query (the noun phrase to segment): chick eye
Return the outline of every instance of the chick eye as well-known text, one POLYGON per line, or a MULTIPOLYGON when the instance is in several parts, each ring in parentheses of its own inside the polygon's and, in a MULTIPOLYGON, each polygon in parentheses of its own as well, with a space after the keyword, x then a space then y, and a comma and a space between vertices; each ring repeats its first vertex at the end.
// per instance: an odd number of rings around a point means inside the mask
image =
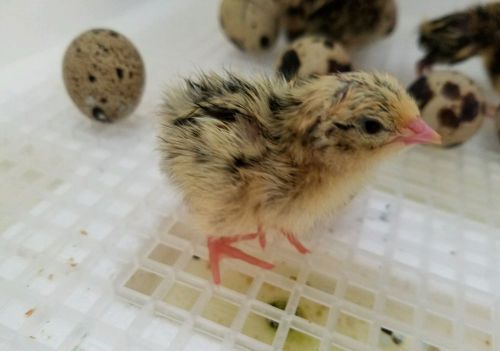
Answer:
POLYGON ((384 129, 384 127, 380 122, 375 119, 367 117, 363 117, 361 120, 361 125, 364 131, 368 134, 372 135, 376 134, 380 132, 384 129))

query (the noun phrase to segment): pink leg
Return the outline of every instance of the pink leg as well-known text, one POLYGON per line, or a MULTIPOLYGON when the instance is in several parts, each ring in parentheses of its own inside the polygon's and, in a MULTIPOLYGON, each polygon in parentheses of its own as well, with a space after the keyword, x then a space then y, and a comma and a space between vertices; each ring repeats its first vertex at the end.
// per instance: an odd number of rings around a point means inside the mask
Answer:
POLYGON ((295 236, 295 235, 290 232, 283 230, 282 229, 282 234, 286 237, 290 244, 295 247, 298 252, 302 254, 305 254, 310 252, 310 250, 305 247, 295 236))
POLYGON ((274 265, 247 254, 241 250, 230 245, 233 243, 242 240, 251 240, 258 237, 260 242, 262 235, 260 230, 258 233, 241 235, 232 237, 209 237, 208 239, 209 259, 213 277, 214 283, 218 285, 221 281, 220 270, 220 260, 225 257, 235 258, 264 269, 272 269, 274 265))
POLYGON ((264 249, 266 246, 266 239, 265 232, 263 231, 261 226, 259 226, 258 229, 257 236, 258 234, 259 243, 261 248, 264 249))

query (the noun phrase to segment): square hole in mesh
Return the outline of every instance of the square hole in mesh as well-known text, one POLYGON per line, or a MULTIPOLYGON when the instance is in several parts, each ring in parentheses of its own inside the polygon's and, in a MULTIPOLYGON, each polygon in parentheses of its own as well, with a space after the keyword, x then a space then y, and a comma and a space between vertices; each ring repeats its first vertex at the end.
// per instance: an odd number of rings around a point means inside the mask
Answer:
POLYGON ((160 244, 156 245, 153 249, 148 256, 148 258, 154 261, 167 265, 171 266, 175 263, 181 254, 181 251, 177 249, 160 243, 160 244))
POLYGON ((51 220, 52 223, 58 226, 65 228, 67 228, 74 224, 78 218, 78 215, 68 210, 60 210, 59 212, 55 213, 52 219, 51 220))
POLYGON ((286 338, 285 343, 283 347, 283 351, 294 351, 298 350, 305 351, 315 351, 319 350, 320 340, 312 336, 293 328, 290 329, 286 338))
POLYGON ((386 246, 388 239, 386 233, 375 231, 371 231, 365 229, 363 234, 359 237, 358 246, 361 249, 380 256, 384 254, 386 246))
POLYGON ((114 301, 106 310, 101 317, 103 321, 114 327, 122 330, 126 330, 133 322, 137 316, 139 312, 139 308, 126 302, 118 301, 114 301))
POLYGON ((453 333, 453 323, 449 320, 436 314, 430 313, 426 313, 424 320, 424 329, 427 331, 442 337, 448 338, 452 337, 453 333))
POLYGON ((429 280, 427 285, 427 289, 426 293, 427 297, 427 300, 435 304, 448 308, 453 308, 455 303, 455 288, 453 285, 442 282, 441 281, 429 280))
POLYGON ((270 318, 265 317, 259 314, 253 313, 255 312, 250 312, 247 317, 244 323, 241 333, 247 336, 266 344, 271 345, 275 337, 276 332, 280 323, 270 318))
POLYGON ((211 280, 212 276, 212 275, 209 264, 205 259, 201 258, 198 256, 193 256, 188 262, 184 269, 184 271, 191 274, 203 279, 207 280, 211 280))
POLYGON ((37 252, 41 252, 48 248, 57 238, 57 236, 54 232, 52 235, 42 232, 35 232, 30 235, 23 241, 22 246, 27 249, 37 252))
POLYGON ((279 261, 275 263, 275 267, 271 270, 274 272, 278 274, 286 277, 292 280, 296 280, 298 276, 299 272, 299 268, 296 266, 288 262, 283 261, 279 261))
POLYGON ((100 241, 104 239, 110 234, 114 227, 112 223, 110 222, 102 221, 95 219, 91 219, 87 224, 82 230, 84 230, 88 235, 90 237, 100 241))
POLYGON ((88 206, 89 207, 95 205, 99 200, 102 196, 101 194, 94 192, 90 190, 83 190, 76 195, 76 201, 80 204, 84 206, 88 206))
POLYGON ((465 316, 468 318, 490 321, 492 320, 492 306, 494 306, 493 298, 481 295, 475 294, 466 294, 465 299, 465 316))
POLYGON ((387 298, 384 305, 384 313, 388 316, 405 323, 409 324, 413 324, 414 316, 414 311, 413 307, 409 305, 392 298, 387 298))
POLYGON ((111 202, 107 207, 106 205, 105 211, 110 214, 121 218, 124 217, 130 213, 133 209, 133 205, 125 201, 120 201, 116 200, 111 202))
POLYGON ((370 329, 370 324, 366 321, 355 316, 351 314, 341 311, 338 317, 337 322, 335 327, 335 331, 339 333, 361 342, 365 342, 368 340, 370 329))
POLYGON ((11 280, 15 278, 20 274, 28 267, 30 262, 31 261, 21 256, 15 255, 8 258, 1 263, 0 264, 0 277, 6 279, 11 280))
POLYGON ((180 308, 186 310, 191 310, 201 293, 199 289, 192 287, 188 285, 176 282, 164 297, 163 300, 166 303, 180 308))
POLYGON ((484 292, 491 292, 490 281, 486 277, 490 276, 490 273, 486 270, 478 271, 481 274, 476 274, 466 273, 465 276, 465 284, 475 289, 480 290, 484 292))
POLYGON ((345 299, 353 303, 363 307, 369 308, 373 308, 375 301, 375 294, 370 291, 355 285, 350 284, 347 288, 345 294, 345 299))
POLYGON ((233 303, 221 298, 217 297, 212 297, 208 302, 205 308, 201 314, 201 316, 216 323, 224 326, 229 327, 236 316, 238 312, 239 306, 233 303))
POLYGON ((304 297, 301 297, 295 314, 296 315, 308 321, 322 326, 326 325, 328 318, 330 309, 326 305, 316 302, 304 297))
POLYGON ((126 191, 128 193, 135 196, 144 196, 151 191, 152 187, 153 187, 152 184, 144 182, 135 182, 128 185, 126 191))
POLYGON ((464 332, 464 340, 465 344, 473 350, 478 351, 488 351, 493 349, 492 340, 492 335, 489 334, 475 328, 470 327, 466 325, 464 332))
POLYGON ((367 285, 370 282, 377 282, 382 269, 381 261, 370 256, 359 254, 353 257, 350 267, 353 273, 357 274, 360 278, 367 281, 367 285))
POLYGON ((407 336, 401 333, 388 328, 382 327, 379 334, 378 345, 381 350, 388 351, 407 351, 411 349, 411 339, 407 336))
POLYGON ((332 295, 336 292, 337 280, 334 278, 317 272, 313 272, 309 274, 306 283, 306 285, 332 295))
POLYGON ((441 277, 452 280, 456 280, 457 276, 457 272, 456 267, 454 267, 451 263, 447 264, 445 264, 433 260, 429 262, 428 267, 429 272, 441 277))
POLYGON ((253 281, 253 277, 243 273, 229 269, 225 269, 221 277, 221 285, 227 288, 244 294, 247 292, 253 281))
POLYGON ((65 299, 64 304, 69 307, 73 309, 82 313, 85 313, 89 311, 104 293, 100 288, 100 287, 94 284, 80 284, 71 292, 69 296, 65 299))
POLYGON ((264 282, 261 287, 258 293, 256 298, 261 301, 279 309, 285 310, 290 295, 290 292, 279 287, 270 284, 266 282, 264 282))
POLYGON ((125 284, 125 288, 126 287, 133 290, 145 295, 151 296, 162 281, 162 277, 152 272, 141 269, 137 269, 125 284))
POLYGON ((190 336, 188 341, 184 349, 187 350, 205 350, 209 351, 214 350, 220 350, 221 341, 220 339, 216 339, 208 335, 196 333, 194 335, 190 336))
POLYGON ((160 345, 162 349, 166 349, 174 339, 178 333, 180 328, 180 324, 176 321, 169 319, 155 316, 145 327, 141 335, 142 338, 157 345, 160 345))
POLYGON ((421 264, 421 256, 410 250, 408 248, 396 247, 394 253, 394 257, 393 255, 394 260, 399 262, 402 264, 416 268, 419 268, 421 264))
POLYGON ((416 296, 416 294, 420 285, 420 280, 418 276, 410 271, 397 268, 392 268, 389 274, 388 283, 392 290, 393 291, 401 294, 407 296, 416 296))
POLYGON ((19 330, 27 320, 33 317, 37 312, 37 307, 33 304, 35 303, 16 299, 10 301, 0 309, 0 324, 7 328, 11 330, 19 330))
POLYGON ((76 326, 76 322, 66 319, 56 317, 44 321, 42 325, 33 336, 37 341, 50 347, 54 349, 58 348, 68 336, 71 332, 76 326))
POLYGON ((177 222, 170 228, 169 233, 176 236, 189 240, 193 238, 195 235, 194 229, 190 227, 184 223, 180 222, 177 222))

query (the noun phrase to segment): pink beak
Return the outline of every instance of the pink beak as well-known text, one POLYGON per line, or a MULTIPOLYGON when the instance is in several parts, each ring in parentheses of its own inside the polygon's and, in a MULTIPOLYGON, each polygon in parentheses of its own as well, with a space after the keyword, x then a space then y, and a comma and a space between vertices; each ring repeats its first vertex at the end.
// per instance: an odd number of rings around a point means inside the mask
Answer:
POLYGON ((400 135, 396 140, 397 141, 403 142, 408 145, 417 144, 441 144, 441 136, 435 131, 421 118, 417 118, 416 120, 412 122, 404 129, 400 135))

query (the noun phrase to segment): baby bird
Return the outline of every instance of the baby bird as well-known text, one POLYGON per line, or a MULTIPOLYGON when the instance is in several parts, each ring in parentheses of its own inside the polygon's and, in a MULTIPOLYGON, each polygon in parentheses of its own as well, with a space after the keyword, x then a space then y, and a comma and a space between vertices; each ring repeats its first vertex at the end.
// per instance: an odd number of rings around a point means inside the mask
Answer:
POLYGON ((476 6, 463 11, 453 13, 422 23, 420 27, 419 42, 422 47, 426 52, 425 56, 418 62, 418 69, 420 73, 436 63, 454 64, 465 60, 487 49, 500 43, 500 2, 497 2, 476 6))
POLYGON ((273 230, 280 233, 302 254, 309 250, 300 243, 298 236, 305 233, 319 218, 333 213, 347 203, 367 179, 370 170, 380 162, 408 145, 422 143, 439 143, 440 137, 419 116, 419 111, 414 101, 394 79, 387 75, 357 72, 311 78, 289 82, 282 77, 248 79, 229 73, 225 75, 207 74, 195 80, 187 79, 184 86, 171 89, 167 94, 162 113, 159 134, 162 170, 180 190, 191 214, 208 238, 209 259, 215 284, 220 284, 219 263, 222 257, 233 257, 269 270, 274 265, 254 257, 231 245, 238 241, 258 239, 262 248, 266 245, 266 231, 273 230))
POLYGON ((282 0, 286 10, 283 19, 287 35, 290 39, 294 39, 304 34, 319 34, 340 42, 347 48, 357 47, 389 35, 395 28, 397 20, 397 9, 395 0, 348 0, 282 0))

